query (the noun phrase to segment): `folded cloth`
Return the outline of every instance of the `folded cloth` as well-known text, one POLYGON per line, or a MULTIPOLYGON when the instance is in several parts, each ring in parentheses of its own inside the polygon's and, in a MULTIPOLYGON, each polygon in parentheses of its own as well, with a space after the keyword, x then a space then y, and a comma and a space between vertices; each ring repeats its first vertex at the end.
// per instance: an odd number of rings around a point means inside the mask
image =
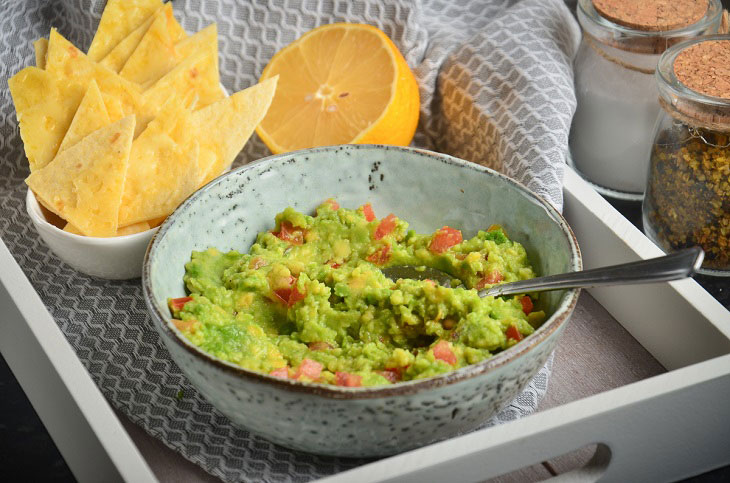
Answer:
MULTIPOLYGON (((579 41, 579 28, 569 11, 560 0, 332 0, 324 1, 290 0, 241 2, 233 0, 191 0, 173 3, 176 16, 188 31, 197 31, 211 22, 218 22, 222 84, 231 92, 254 84, 271 55, 315 26, 335 22, 362 22, 378 26, 394 40, 417 76, 421 91, 421 120, 414 144, 458 156, 499 170, 519 180, 560 208, 562 204, 562 173, 568 150, 568 133, 575 106, 571 61, 579 41)), ((8 88, 4 88, 0 100, 0 236, 18 261, 79 357, 111 404, 155 437, 215 475, 227 481, 304 481, 328 475, 365 463, 359 460, 313 456, 284 449, 236 428, 195 391, 169 357, 147 315, 138 281, 118 282, 95 280, 79 274, 51 254, 31 227, 23 206, 28 169, 8 88)), ((94 0, 7 0, 0 5, 3 86, 11 75, 35 61, 31 41, 47 35, 52 26, 84 50, 89 45, 105 2, 94 0)), ((551 360, 517 399, 487 424, 495 424, 533 412, 547 388, 551 360)), ((262 142, 254 136, 236 162, 245 163, 269 154, 262 142)))

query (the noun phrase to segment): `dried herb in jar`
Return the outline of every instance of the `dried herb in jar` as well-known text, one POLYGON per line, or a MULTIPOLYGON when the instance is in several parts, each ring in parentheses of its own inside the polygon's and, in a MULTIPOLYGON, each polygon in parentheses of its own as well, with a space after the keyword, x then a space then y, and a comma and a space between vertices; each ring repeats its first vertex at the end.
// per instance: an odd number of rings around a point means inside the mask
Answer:
POLYGON ((690 128, 682 123, 658 134, 651 156, 649 180, 646 195, 646 215, 658 241, 670 250, 699 245, 706 253, 703 267, 725 271, 730 265, 730 134, 690 128))
POLYGON ((701 246, 705 252, 704 263, 699 271, 707 275, 730 276, 730 82, 727 75, 730 70, 730 34, 704 37, 673 46, 664 53, 658 62, 656 80, 662 110, 656 124, 656 133, 651 151, 648 181, 643 207, 644 229, 648 237, 667 251, 693 246, 701 246))

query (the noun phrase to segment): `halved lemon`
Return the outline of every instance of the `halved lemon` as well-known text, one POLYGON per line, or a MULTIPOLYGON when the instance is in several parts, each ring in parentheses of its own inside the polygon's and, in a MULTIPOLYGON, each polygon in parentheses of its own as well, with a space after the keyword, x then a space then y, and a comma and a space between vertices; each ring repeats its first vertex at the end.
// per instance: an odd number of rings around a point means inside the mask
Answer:
POLYGON ((261 80, 280 75, 273 101, 264 119, 257 128, 257 133, 273 153, 278 153, 319 146, 355 143, 408 145, 412 139, 418 123, 420 102, 417 82, 401 53, 385 33, 373 26, 363 24, 337 23, 322 26, 312 30, 277 53, 262 72, 261 80))

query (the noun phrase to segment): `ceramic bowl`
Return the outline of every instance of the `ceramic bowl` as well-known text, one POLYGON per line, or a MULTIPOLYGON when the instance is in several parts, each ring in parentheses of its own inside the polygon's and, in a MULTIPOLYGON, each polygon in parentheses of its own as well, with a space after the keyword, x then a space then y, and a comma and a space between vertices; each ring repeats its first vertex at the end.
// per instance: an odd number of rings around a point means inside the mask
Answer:
POLYGON ((191 251, 213 248, 246 252, 259 232, 272 229, 275 215, 289 205, 307 214, 326 198, 334 197, 342 207, 354 208, 369 201, 379 217, 391 212, 408 221, 413 229, 426 233, 447 225, 463 230, 465 239, 494 223, 501 224, 512 239, 522 242, 535 269, 545 275, 581 269, 578 244, 564 219, 553 207, 516 182, 492 170, 442 154, 406 148, 366 145, 346 145, 311 149, 270 157, 223 175, 187 199, 161 226, 146 253, 142 279, 144 294, 154 324, 175 362, 208 400, 235 423, 271 441, 290 448, 319 454, 366 457, 398 453, 476 428, 516 396, 546 362, 576 304, 579 290, 552 292, 540 298, 550 317, 535 333, 509 349, 479 363, 436 377, 371 388, 348 388, 281 379, 248 370, 206 354, 188 342, 174 326, 166 302, 169 297, 184 296, 184 264, 190 260, 191 251))
POLYGON ((70 266, 85 274, 104 279, 121 280, 141 277, 143 259, 148 245, 158 227, 134 234, 116 237, 104 238, 81 236, 64 231, 48 221, 32 191, 29 188, 26 197, 26 208, 33 225, 47 246, 62 260, 70 266))

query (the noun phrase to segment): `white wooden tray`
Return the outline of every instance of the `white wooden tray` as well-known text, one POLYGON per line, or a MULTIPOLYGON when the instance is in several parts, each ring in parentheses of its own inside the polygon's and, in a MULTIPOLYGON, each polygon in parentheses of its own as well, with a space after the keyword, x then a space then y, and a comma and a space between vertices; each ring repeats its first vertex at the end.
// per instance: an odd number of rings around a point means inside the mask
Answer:
MULTIPOLYGON (((607 481, 674 480, 730 464, 730 313, 695 282, 690 280, 662 284, 594 289, 589 292, 670 372, 547 410, 528 417, 372 463, 332 476, 325 481, 480 481, 544 461, 591 444, 599 444, 595 456, 586 467, 556 476, 555 481, 588 481, 602 478, 607 481)), ((0 349, 78 481, 156 481, 147 463, 94 383, 5 246, 0 241, 0 349)), ((586 268, 661 255, 661 251, 569 168, 565 178, 565 215, 579 239, 586 268)))

